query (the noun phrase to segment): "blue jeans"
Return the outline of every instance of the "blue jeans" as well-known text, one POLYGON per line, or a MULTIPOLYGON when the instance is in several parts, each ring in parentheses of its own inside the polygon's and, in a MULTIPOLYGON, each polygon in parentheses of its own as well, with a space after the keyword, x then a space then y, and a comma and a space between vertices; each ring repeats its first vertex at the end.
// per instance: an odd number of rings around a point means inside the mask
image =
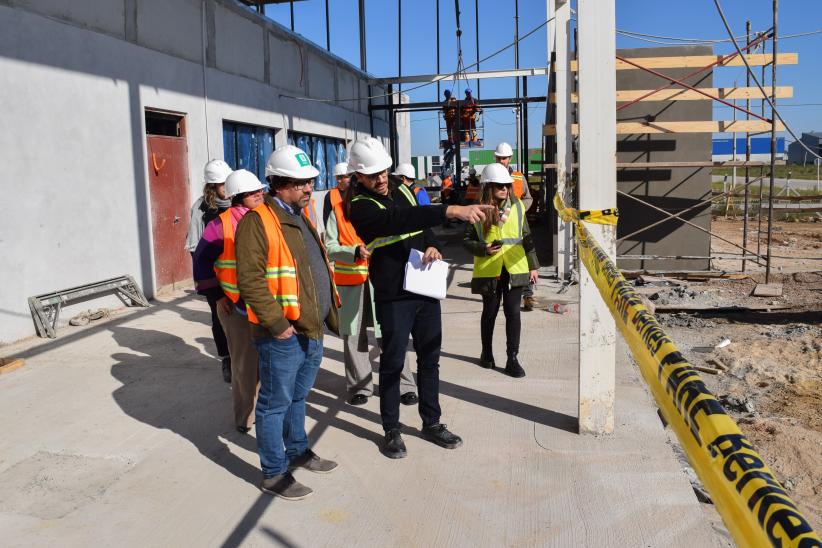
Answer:
POLYGON ((299 334, 284 340, 268 337, 254 341, 259 357, 259 372, 260 388, 255 413, 257 442, 263 476, 269 478, 286 472, 289 460, 303 454, 308 448, 308 440, 305 428, 305 400, 314 383, 323 355, 323 340, 315 340, 299 334))

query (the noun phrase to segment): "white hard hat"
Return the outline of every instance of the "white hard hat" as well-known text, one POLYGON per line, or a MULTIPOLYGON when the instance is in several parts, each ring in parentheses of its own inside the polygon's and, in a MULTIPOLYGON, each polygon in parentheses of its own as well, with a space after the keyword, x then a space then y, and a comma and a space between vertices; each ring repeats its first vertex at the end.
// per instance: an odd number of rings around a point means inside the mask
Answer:
POLYGON ((244 169, 240 169, 232 172, 227 178, 225 182, 225 192, 227 199, 243 193, 256 191, 265 188, 259 180, 253 173, 244 169))
POLYGON ((469 169, 469 176, 473 176, 472 177, 476 175, 476 169, 472 167, 472 168, 469 169))
POLYGON ((480 182, 483 185, 490 183, 510 184, 513 183, 513 179, 509 173, 507 168, 501 164, 497 163, 493 163, 486 166, 483 170, 481 175, 480 182))
POLYGON ((214 159, 207 162, 204 168, 204 182, 207 184, 221 184, 225 182, 227 177, 232 171, 231 167, 223 160, 214 159))
POLYGON ((496 157, 504 158, 513 156, 513 151, 510 145, 506 142, 501 142, 496 148, 494 153, 496 157))
POLYGON ((291 145, 285 145, 278 148, 272 152, 268 159, 265 170, 265 177, 271 176, 271 175, 305 180, 314 178, 318 176, 319 172, 312 164, 307 154, 298 147, 291 145))
POLYGON ((343 176, 349 174, 348 167, 348 162, 341 162, 334 165, 333 174, 334 177, 343 176))
POLYGON ((393 162, 391 158, 380 141, 372 137, 367 137, 353 143, 349 155, 349 169, 353 172, 369 175, 379 173, 389 168, 393 162))
POLYGON ((416 179, 416 171, 413 165, 409 163, 400 163, 392 174, 398 176, 402 176, 412 180, 416 179))

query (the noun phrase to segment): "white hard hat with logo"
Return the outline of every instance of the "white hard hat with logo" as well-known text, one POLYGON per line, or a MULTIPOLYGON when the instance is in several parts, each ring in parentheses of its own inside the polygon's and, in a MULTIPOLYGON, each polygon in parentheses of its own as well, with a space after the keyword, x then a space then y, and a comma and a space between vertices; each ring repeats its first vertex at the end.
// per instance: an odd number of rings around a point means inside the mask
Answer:
POLYGON ((504 158, 513 156, 513 151, 510 145, 506 142, 501 142, 496 148, 494 153, 496 157, 504 158))
POLYGON ((393 174, 393 175, 406 177, 406 178, 414 180, 416 179, 416 171, 413 165, 409 163, 400 163, 397 167, 393 174))
POLYGON ((303 180, 315 178, 319 175, 319 171, 311 164, 311 161, 307 154, 298 147, 291 145, 285 145, 278 148, 272 152, 268 159, 265 170, 265 176, 277 176, 303 180))
POLYGON ((490 183, 509 184, 513 184, 513 179, 509 173, 507 168, 501 164, 497 163, 487 165, 483 170, 480 179, 481 186, 490 183))
POLYGON ((349 169, 353 172, 369 175, 379 173, 389 168, 393 162, 391 158, 380 141, 372 137, 367 137, 353 143, 349 155, 349 169))
POLYGON ((348 162, 341 162, 334 165, 333 174, 334 177, 343 176, 349 174, 348 167, 348 162))
POLYGON ((232 172, 231 168, 224 160, 214 159, 208 162, 207 162, 204 168, 204 180, 205 184, 221 184, 225 182, 227 177, 232 172))
POLYGON ((232 172, 227 178, 225 182, 225 193, 227 198, 231 198, 239 194, 260 190, 265 187, 254 174, 249 171, 244 169, 240 169, 232 172))

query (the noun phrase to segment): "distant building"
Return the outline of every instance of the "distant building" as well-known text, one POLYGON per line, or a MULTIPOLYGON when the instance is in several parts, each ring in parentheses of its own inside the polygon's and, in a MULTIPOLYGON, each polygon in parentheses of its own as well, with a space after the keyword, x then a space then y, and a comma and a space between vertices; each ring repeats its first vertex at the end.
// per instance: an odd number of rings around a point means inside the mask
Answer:
MULTIPOLYGON (((712 161, 729 161, 733 159, 733 138, 715 138, 712 143, 712 161)), ((751 160, 756 161, 770 161, 770 137, 751 137, 751 160)), ((746 145, 744 137, 736 137, 736 156, 738 161, 745 161, 745 156, 746 145)), ((777 138, 777 151, 776 160, 785 160, 785 138, 777 138)))
MULTIPOLYGON (((788 146, 788 162, 794 164, 801 164, 814 163, 815 158, 803 148, 799 142, 795 141, 788 146)), ((811 132, 809 133, 803 133, 800 140, 809 148, 818 154, 822 155, 822 132, 811 132)))

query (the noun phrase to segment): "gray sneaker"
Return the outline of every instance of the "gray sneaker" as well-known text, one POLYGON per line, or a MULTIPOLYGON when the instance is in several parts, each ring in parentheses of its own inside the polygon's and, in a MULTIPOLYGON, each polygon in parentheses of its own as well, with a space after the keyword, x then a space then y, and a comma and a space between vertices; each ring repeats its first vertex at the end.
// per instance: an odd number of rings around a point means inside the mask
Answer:
POLYGON ((298 482, 289 471, 269 478, 264 478, 259 488, 264 492, 287 500, 295 501, 304 499, 313 493, 312 489, 298 482))
POLYGON ((320 474, 330 473, 338 467, 338 463, 333 461, 321 458, 314 453, 310 448, 306 452, 290 461, 289 466, 290 471, 296 468, 301 468, 320 474))

